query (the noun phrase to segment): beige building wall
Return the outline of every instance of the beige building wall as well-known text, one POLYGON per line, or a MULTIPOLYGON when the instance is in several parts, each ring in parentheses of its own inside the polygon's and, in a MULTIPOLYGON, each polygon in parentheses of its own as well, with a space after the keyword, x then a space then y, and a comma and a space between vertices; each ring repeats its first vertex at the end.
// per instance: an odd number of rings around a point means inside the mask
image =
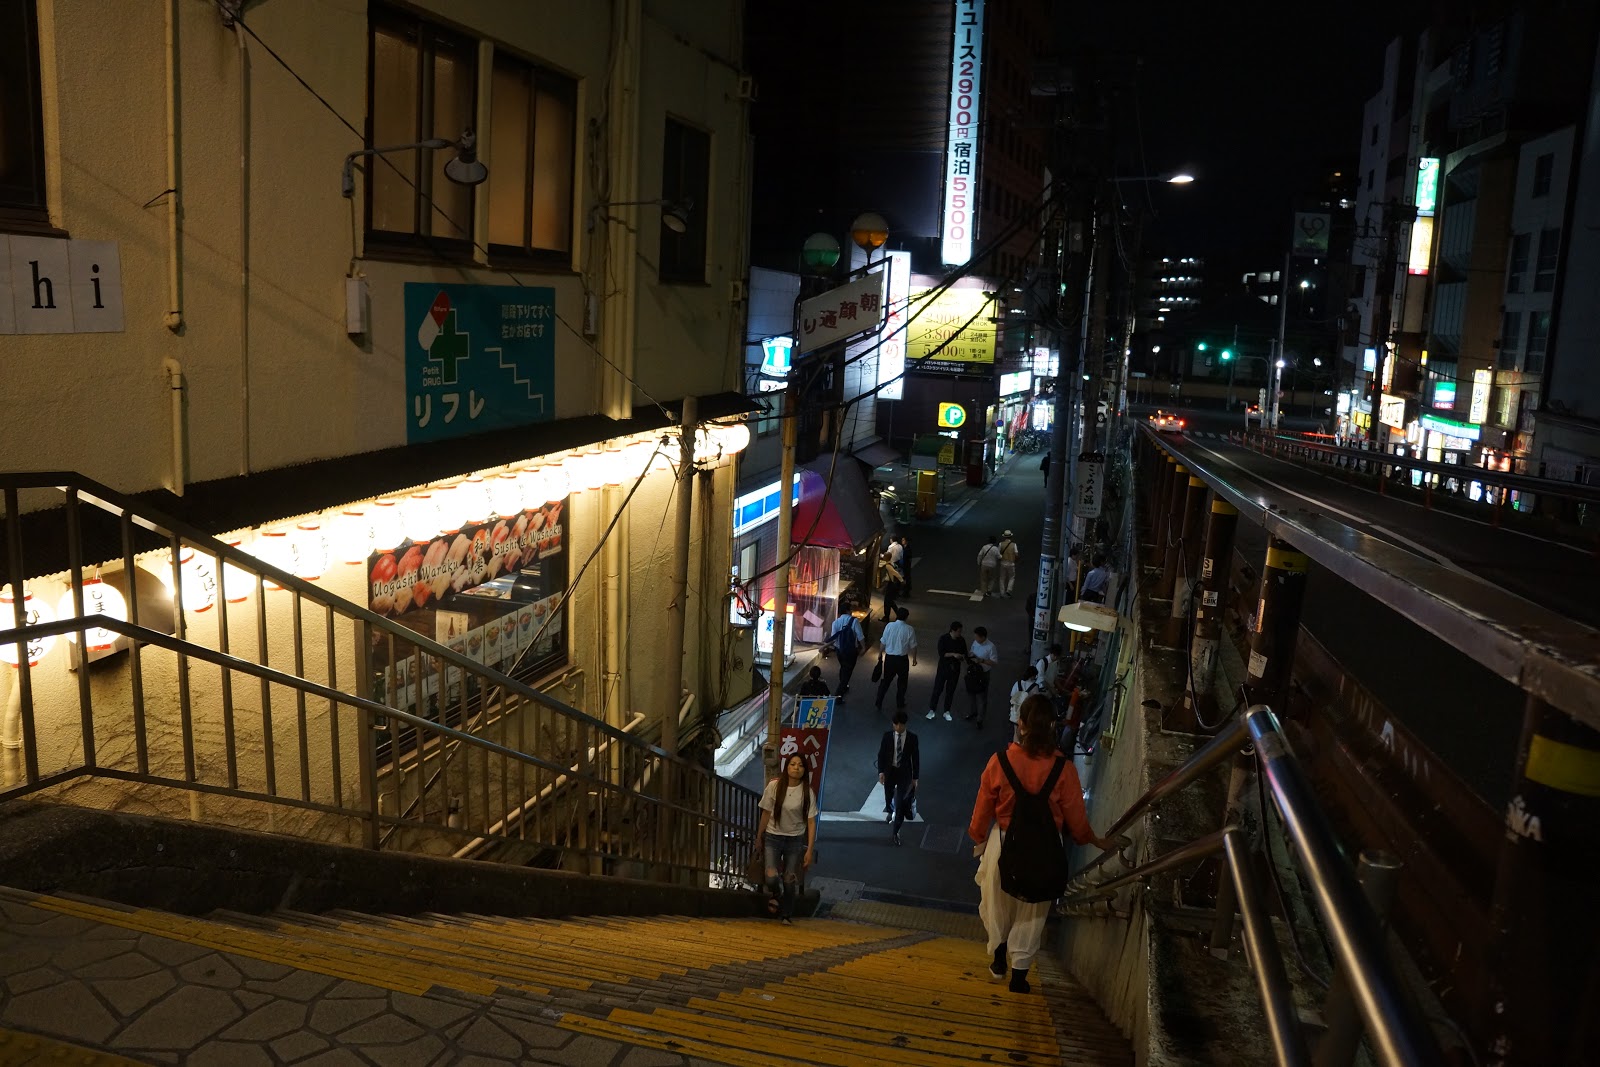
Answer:
MULTIPOLYGON (((520 5, 488 0, 446 0, 409 5, 479 40, 480 71, 498 46, 575 77, 578 88, 572 270, 508 272, 477 266, 364 257, 362 183, 351 201, 340 196, 339 168, 367 121, 368 4, 363 0, 278 0, 245 8, 249 32, 225 27, 212 0, 38 0, 41 76, 51 221, 67 238, 115 242, 121 262, 122 331, 0 336, 8 367, 8 397, 30 418, 0 421, 0 467, 76 471, 126 494, 187 485, 406 444, 403 296, 406 281, 552 286, 557 295, 556 418, 597 414, 608 363, 633 367, 637 409, 737 388, 748 180, 745 105, 740 95, 738 2, 669 0, 641 5, 636 200, 661 196, 662 128, 668 115, 711 133, 712 158, 708 221, 706 284, 660 285, 655 278, 657 207, 637 208, 637 285, 616 292, 591 257, 589 218, 601 209, 592 176, 608 164, 604 135, 613 32, 609 5, 520 5), (625 305, 636 341, 630 354, 579 335, 588 291, 625 305), (351 274, 367 280, 371 326, 363 337, 346 334, 345 279, 351 274), (169 374, 180 369, 185 390, 180 433, 175 435, 169 374), (168 201, 178 204, 178 239, 169 240, 168 201), (168 181, 168 138, 174 149, 176 182, 168 181), (307 91, 263 43, 316 92, 307 91)), ((724 668, 712 654, 725 632, 732 465, 697 478, 686 649, 666 648, 676 491, 671 470, 650 474, 620 524, 622 613, 607 611, 600 552, 577 586, 568 609, 570 670, 549 678, 551 695, 614 723, 664 706, 662 685, 674 658, 684 654, 686 687, 699 695, 724 668), (606 673, 618 674, 618 706, 601 706, 606 673), (604 663, 609 634, 620 634, 621 663, 604 663)), ((34 672, 36 718, 51 766, 80 760, 78 684, 61 643, 34 672)), ((125 763, 133 753, 129 658, 125 653, 91 670, 101 758, 125 763)), ((180 764, 177 658, 147 650, 144 672, 153 766, 180 764)), ((569 580, 577 578, 625 490, 575 492, 566 521, 569 580)), ((222 737, 218 671, 190 667, 199 765, 215 773, 222 737)), ((242 779, 262 771, 260 686, 239 680, 233 690, 242 779)), ((272 666, 293 670, 292 596, 267 593, 266 652, 272 666)), ((366 606, 366 568, 332 563, 317 588, 366 606)), ((280 765, 297 760, 294 700, 274 692, 274 739, 280 765)), ((231 609, 230 642, 256 656, 256 604, 231 609)), ((356 673, 355 630, 342 622, 336 643, 338 685, 351 689, 356 673)), ((219 608, 190 618, 191 638, 215 647, 219 608)), ((353 789, 359 731, 346 722, 349 746, 337 777, 353 789)), ((332 789, 331 745, 311 745, 315 775, 332 789)), ((333 733, 325 702, 310 712, 312 738, 333 733)), ((60 574, 32 579, 53 604, 66 585, 60 574)), ((388 495, 412 484, 401 470, 371 492, 388 495)), ((486 124, 480 124, 479 156, 489 158, 486 124)), ((305 676, 326 681, 326 666, 308 665, 305 676)), ((479 218, 486 213, 486 187, 477 187, 479 218)), ((249 540, 255 531, 209 531, 249 540)))

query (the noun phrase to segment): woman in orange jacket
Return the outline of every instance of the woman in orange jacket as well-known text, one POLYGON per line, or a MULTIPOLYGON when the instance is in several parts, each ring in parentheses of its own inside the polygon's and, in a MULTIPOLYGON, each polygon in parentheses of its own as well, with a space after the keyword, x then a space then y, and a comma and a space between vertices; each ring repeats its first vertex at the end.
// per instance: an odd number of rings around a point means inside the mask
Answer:
MULTIPOLYGON (((1016 804, 1016 796, 996 756, 991 758, 982 775, 968 831, 981 864, 975 879, 981 890, 980 915, 988 934, 988 949, 994 955, 989 973, 995 982, 1005 978, 1008 953, 1011 966, 1010 991, 1028 993, 1027 973, 1041 942, 1050 902, 1029 903, 1011 896, 1002 889, 999 868, 1000 846, 1016 804)), ((1047 697, 1036 693, 1022 702, 1018 723, 1018 738, 1006 750, 1006 757, 1024 789, 1039 792, 1048 778, 1058 756, 1053 705, 1047 697)), ((1048 800, 1057 828, 1067 830, 1076 844, 1094 844, 1103 850, 1115 847, 1113 841, 1099 837, 1088 822, 1079 777, 1069 755, 1048 800)))

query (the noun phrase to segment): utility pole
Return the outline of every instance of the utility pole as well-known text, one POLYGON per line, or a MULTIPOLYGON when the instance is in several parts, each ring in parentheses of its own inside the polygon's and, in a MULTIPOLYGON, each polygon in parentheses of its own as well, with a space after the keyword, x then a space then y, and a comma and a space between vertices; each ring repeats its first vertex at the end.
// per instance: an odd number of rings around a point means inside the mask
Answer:
POLYGON ((678 717, 682 702, 684 670, 684 650, 688 604, 688 588, 695 466, 694 458, 697 429, 697 398, 691 395, 683 398, 680 416, 680 462, 676 503, 672 609, 668 616, 668 648, 677 652, 669 671, 662 713, 661 748, 670 755, 676 755, 678 747, 678 717))
POLYGON ((1279 397, 1281 382, 1281 365, 1285 360, 1286 315, 1291 259, 1291 251, 1286 251, 1285 255, 1279 304, 1280 313, 1276 349, 1270 360, 1268 370, 1270 413, 1269 421, 1272 432, 1276 433, 1279 427, 1280 404, 1279 397))
POLYGON ((777 534, 777 566, 774 576, 774 634, 768 681, 768 723, 763 758, 769 777, 777 774, 781 734, 788 628, 789 556, 791 551, 793 496, 797 431, 796 425, 798 377, 791 369, 783 394, 781 413, 780 501, 777 534))

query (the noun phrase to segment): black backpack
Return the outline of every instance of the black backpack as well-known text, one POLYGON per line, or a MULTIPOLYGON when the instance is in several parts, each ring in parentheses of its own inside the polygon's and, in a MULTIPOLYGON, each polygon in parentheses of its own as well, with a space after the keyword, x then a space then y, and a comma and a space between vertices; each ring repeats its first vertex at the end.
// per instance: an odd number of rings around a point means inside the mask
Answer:
POLYGON ((859 650, 855 629, 856 624, 852 621, 836 634, 835 641, 835 646, 839 655, 846 657, 856 655, 859 650))
POLYGON ((1010 896, 1029 903, 1052 902, 1061 895, 1069 879, 1067 852, 1050 807, 1049 799, 1066 763, 1065 755, 1057 756, 1052 770, 1038 793, 1028 793, 1022 785, 1002 751, 998 760, 1013 789, 1015 800, 1009 827, 1004 835, 998 865, 1002 889, 1010 896))

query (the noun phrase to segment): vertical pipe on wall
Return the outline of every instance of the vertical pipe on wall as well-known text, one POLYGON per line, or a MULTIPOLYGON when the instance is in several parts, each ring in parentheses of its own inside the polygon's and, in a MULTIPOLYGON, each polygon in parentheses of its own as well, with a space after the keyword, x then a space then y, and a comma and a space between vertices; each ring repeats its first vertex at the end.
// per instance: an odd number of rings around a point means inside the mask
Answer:
POLYGON ((669 754, 676 755, 678 742, 678 715, 682 702, 683 681, 685 674, 685 639, 689 606, 689 575, 694 481, 695 475, 694 452, 697 427, 697 397, 684 396, 680 417, 680 453, 675 520, 674 559, 672 575, 673 597, 669 610, 666 654, 668 658, 667 684, 660 699, 661 729, 661 747, 669 754))
POLYGON ((239 303, 240 442, 239 474, 248 475, 251 468, 251 430, 249 316, 250 290, 249 247, 250 212, 249 197, 249 151, 250 125, 249 58, 245 32, 241 23, 234 28, 238 57, 238 122, 239 132, 238 219, 240 268, 239 303))
POLYGON ((639 37, 642 15, 642 0, 614 0, 613 11, 614 28, 607 113, 608 162, 607 179, 599 191, 607 251, 599 287, 604 299, 604 349, 607 364, 602 368, 601 413, 618 421, 631 418, 637 274, 637 206, 606 207, 610 204, 626 205, 639 199, 637 154, 638 122, 639 37))
POLYGON ((168 281, 168 308, 164 317, 164 325, 175 333, 183 327, 181 283, 180 245, 180 202, 178 166, 179 77, 177 34, 178 0, 168 0, 165 12, 165 40, 166 76, 165 89, 166 129, 168 281))

